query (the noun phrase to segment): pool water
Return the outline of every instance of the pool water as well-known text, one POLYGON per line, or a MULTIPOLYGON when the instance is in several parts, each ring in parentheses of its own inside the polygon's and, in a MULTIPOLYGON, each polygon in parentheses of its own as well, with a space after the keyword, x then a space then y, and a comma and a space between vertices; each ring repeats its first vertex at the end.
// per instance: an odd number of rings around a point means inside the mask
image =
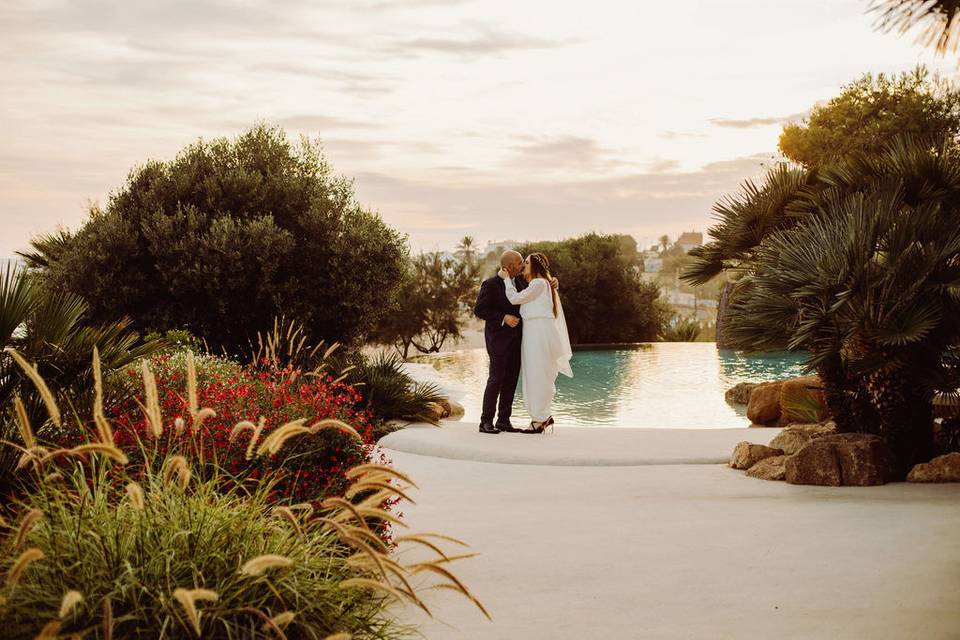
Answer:
MULTIPOLYGON (((780 353, 748 356, 737 352, 717 350, 715 343, 651 343, 629 348, 575 352, 572 361, 574 379, 559 376, 553 415, 559 426, 606 426, 664 428, 727 428, 748 426, 744 406, 728 404, 724 398, 725 391, 739 382, 757 382, 802 375, 804 354, 780 353)), ((473 349, 419 358, 418 362, 431 364, 443 378, 445 390, 466 408, 465 420, 478 422, 488 365, 485 349, 473 349)), ((513 421, 515 426, 521 427, 530 421, 522 400, 522 388, 518 388, 513 421)))

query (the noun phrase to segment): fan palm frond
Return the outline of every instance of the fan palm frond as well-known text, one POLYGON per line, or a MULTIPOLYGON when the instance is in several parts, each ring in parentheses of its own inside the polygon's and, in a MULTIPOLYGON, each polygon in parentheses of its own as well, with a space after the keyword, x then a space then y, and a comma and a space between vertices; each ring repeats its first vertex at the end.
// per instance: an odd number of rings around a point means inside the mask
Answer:
POLYGON ((886 32, 894 31, 903 35, 916 27, 919 31, 917 41, 925 46, 934 46, 938 54, 944 54, 948 52, 956 52, 960 43, 960 0, 874 0, 867 11, 878 14, 877 28, 886 32))

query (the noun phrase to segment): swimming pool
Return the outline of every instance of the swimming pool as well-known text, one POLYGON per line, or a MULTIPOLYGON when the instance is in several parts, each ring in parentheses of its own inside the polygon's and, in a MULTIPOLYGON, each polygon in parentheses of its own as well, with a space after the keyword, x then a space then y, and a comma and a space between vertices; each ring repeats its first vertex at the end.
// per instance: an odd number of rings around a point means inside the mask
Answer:
MULTIPOLYGON (((574 379, 559 376, 553 414, 559 426, 604 426, 676 428, 727 428, 748 426, 744 407, 727 404, 723 392, 741 381, 756 382, 801 375, 804 354, 780 353, 747 356, 733 351, 717 350, 714 343, 650 343, 627 348, 575 352, 572 361, 574 379)), ((444 381, 445 390, 466 408, 464 420, 478 421, 488 364, 485 349, 472 349, 418 358, 418 362, 432 365, 444 381)), ((522 401, 522 390, 518 389, 514 412, 514 425, 522 428, 529 420, 522 401)))

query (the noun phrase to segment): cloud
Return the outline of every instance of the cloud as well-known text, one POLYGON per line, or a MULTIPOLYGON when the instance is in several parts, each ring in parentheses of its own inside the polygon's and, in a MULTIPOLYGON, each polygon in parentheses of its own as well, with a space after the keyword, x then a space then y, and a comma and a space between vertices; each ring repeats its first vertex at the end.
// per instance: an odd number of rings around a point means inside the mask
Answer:
POLYGON ((334 85, 343 93, 360 97, 367 97, 377 95, 384 95, 393 91, 399 80, 382 75, 378 75, 342 69, 334 69, 309 63, 287 62, 265 62, 252 65, 247 69, 254 72, 272 74, 285 74, 305 79, 316 80, 334 85))
POLYGON ((679 168, 680 164, 679 160, 669 159, 657 159, 648 163, 648 169, 650 173, 669 173, 679 168))
POLYGON ((524 34, 507 32, 491 25, 474 22, 462 24, 456 31, 470 32, 459 38, 445 37, 420 37, 397 41, 384 47, 385 52, 397 55, 414 56, 426 53, 436 53, 456 55, 464 57, 498 55, 513 51, 524 50, 554 49, 578 42, 572 39, 549 39, 524 34))
POLYGON ((352 129, 375 129, 382 128, 382 124, 376 123, 359 121, 330 116, 315 114, 299 114, 279 118, 276 123, 285 128, 315 133, 333 130, 352 129))
POLYGON ((443 172, 436 170, 415 176, 402 177, 373 172, 363 172, 356 175, 355 184, 360 201, 381 213, 387 222, 408 233, 421 248, 452 246, 461 235, 474 235, 480 242, 507 237, 523 240, 569 237, 590 231, 628 233, 642 237, 693 229, 704 230, 710 223, 712 206, 723 194, 736 190, 744 177, 757 174, 768 154, 756 154, 705 165, 697 171, 677 173, 660 173, 649 171, 616 177, 551 180, 547 179, 534 180, 514 172, 473 171, 455 167, 443 172))
POLYGON ((603 147, 595 140, 583 137, 570 135, 551 138, 539 138, 523 137, 524 141, 511 147, 514 153, 507 161, 507 165, 545 170, 558 169, 574 169, 592 171, 599 171, 611 169, 623 164, 620 160, 616 159, 612 150, 603 147))
POLYGON ((708 138, 707 134, 700 133, 686 132, 667 130, 658 134, 658 137, 670 140, 688 138, 708 138))
POLYGON ((800 120, 807 116, 807 111, 786 116, 778 117, 759 117, 747 119, 736 119, 712 118, 708 121, 714 125, 720 127, 742 129, 765 126, 777 125, 800 120))

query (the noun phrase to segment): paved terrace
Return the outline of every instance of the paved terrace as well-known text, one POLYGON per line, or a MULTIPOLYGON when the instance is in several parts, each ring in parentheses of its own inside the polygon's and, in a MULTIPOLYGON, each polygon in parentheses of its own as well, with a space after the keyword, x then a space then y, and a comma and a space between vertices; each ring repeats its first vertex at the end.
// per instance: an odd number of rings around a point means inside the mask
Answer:
POLYGON ((693 430, 556 429, 556 435, 478 434, 475 425, 448 422, 442 428, 416 427, 392 434, 381 441, 396 465, 418 481, 417 504, 401 506, 414 530, 444 532, 469 541, 480 557, 462 562, 457 571, 491 611, 493 624, 447 591, 430 592, 436 619, 431 621, 412 608, 400 609, 401 618, 422 623, 427 639, 736 639, 960 639, 960 485, 916 485, 901 483, 869 488, 804 487, 752 479, 721 464, 739 440, 767 443, 775 429, 693 430))

